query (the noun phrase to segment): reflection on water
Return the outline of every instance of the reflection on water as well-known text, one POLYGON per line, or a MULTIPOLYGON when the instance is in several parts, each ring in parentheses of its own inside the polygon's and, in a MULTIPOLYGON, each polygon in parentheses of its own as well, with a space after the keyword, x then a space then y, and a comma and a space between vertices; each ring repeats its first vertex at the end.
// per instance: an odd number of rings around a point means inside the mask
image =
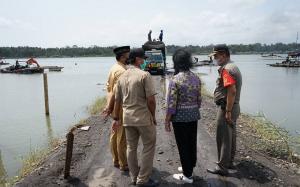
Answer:
POLYGON ((51 124, 51 118, 48 116, 47 115, 45 119, 46 119, 47 132, 48 144, 51 144, 53 142, 54 136, 53 137, 53 132, 51 124))
POLYGON ((5 186, 6 181, 7 177, 7 175, 3 162, 2 157, 2 153, 0 149, 0 186, 5 186))
MULTIPOLYGON (((32 149, 37 149, 46 147, 53 142, 55 138, 63 137, 67 130, 81 119, 86 118, 88 114, 86 109, 96 98, 105 94, 102 90, 103 86, 106 81, 109 68, 115 62, 115 58, 109 57, 98 58, 46 58, 38 59, 40 65, 55 65, 64 67, 63 72, 48 72, 49 105, 51 113, 49 118, 44 115, 44 103, 43 78, 40 74, 30 75, 6 74, 0 74, 0 143, 0 148, 2 152, 2 161, 5 167, 8 177, 12 177, 18 174, 18 171, 22 165, 22 157, 26 156, 32 149)), ((13 62, 15 59, 8 59, 7 62, 13 62)))

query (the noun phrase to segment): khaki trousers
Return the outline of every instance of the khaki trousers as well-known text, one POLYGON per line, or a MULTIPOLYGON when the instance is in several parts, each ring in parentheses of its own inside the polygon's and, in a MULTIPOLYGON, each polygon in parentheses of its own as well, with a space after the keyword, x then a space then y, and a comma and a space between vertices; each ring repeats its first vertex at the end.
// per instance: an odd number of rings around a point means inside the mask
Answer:
POLYGON ((218 107, 217 120, 217 126, 216 139, 217 143, 218 159, 218 165, 222 168, 226 168, 231 165, 231 164, 234 160, 235 153, 236 149, 236 122, 239 116, 240 112, 240 107, 238 104, 234 104, 232 111, 232 114, 233 124, 228 124, 225 117, 225 110, 221 109, 221 107, 218 107))
POLYGON ((132 180, 138 184, 142 184, 147 183, 151 175, 153 166, 153 161, 155 152, 156 136, 156 126, 154 125, 150 125, 148 126, 126 126, 125 128, 127 144, 127 151, 128 165, 130 173, 132 180), (140 168, 139 170, 137 151, 138 143, 139 141, 139 137, 141 137, 143 148, 141 155, 140 164, 140 168))
POLYGON ((114 165, 119 165, 121 169, 125 167, 127 167, 126 147, 126 141, 125 130, 123 126, 121 125, 117 130, 116 132, 111 132, 110 141, 110 146, 114 165))

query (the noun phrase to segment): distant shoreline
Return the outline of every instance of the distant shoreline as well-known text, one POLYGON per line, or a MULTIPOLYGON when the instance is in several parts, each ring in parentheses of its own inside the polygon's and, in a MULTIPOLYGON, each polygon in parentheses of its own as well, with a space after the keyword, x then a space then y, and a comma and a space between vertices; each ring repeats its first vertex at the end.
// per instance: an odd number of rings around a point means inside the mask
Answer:
MULTIPOLYGON (((86 58, 103 57, 116 57, 113 55, 101 55, 103 56, 99 55, 94 55, 96 56, 35 56, 35 58, 86 58)), ((246 53, 235 53, 231 55, 261 55, 261 53, 252 53, 248 52, 250 53, 244 52, 246 53)), ((25 59, 30 57, 10 57, 8 58, 3 58, 7 60, 16 59, 25 59)), ((208 53, 204 54, 202 53, 198 54, 196 53, 192 55, 195 56, 207 56, 210 54, 208 53)), ((275 53, 278 54, 287 54, 287 52, 285 53, 275 53)), ((168 52, 167 56, 172 56, 171 52, 170 55, 168 52)), ((265 52, 264 54, 266 54, 265 52)))
MULTIPOLYGON (((30 47, 26 46, 14 47, 0 47, 0 58, 27 58, 31 57, 42 58, 59 58, 82 57, 109 57, 114 56, 113 50, 116 46, 101 47, 97 46, 85 47, 79 47, 75 45, 71 47, 53 48, 30 47)), ((254 44, 232 44, 228 45, 231 51, 231 54, 243 55, 247 54, 251 55, 256 54, 272 54, 270 53, 279 54, 286 54, 289 52, 300 50, 300 46, 295 43, 285 44, 281 43, 271 44, 264 44, 256 43, 254 44)), ((182 48, 186 49, 195 55, 208 55, 213 49, 213 45, 202 46, 196 45, 188 45, 184 46, 172 45, 167 45, 166 47, 167 55, 172 55, 177 49, 182 48)))

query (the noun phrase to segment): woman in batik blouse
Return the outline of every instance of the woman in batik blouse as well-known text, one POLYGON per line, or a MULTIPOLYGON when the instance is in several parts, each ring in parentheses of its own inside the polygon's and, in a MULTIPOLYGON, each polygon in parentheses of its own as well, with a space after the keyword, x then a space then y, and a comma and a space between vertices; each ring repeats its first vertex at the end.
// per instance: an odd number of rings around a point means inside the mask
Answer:
POLYGON ((167 109, 165 123, 165 128, 167 132, 171 132, 171 122, 172 124, 179 153, 181 164, 178 168, 179 174, 174 174, 173 177, 178 180, 188 183, 193 183, 193 170, 196 165, 197 155, 197 123, 200 118, 200 114, 199 110, 201 105, 201 82, 198 76, 191 71, 192 65, 192 57, 190 53, 183 49, 179 49, 174 53, 173 58, 175 73, 173 77, 169 81, 167 96, 167 109))

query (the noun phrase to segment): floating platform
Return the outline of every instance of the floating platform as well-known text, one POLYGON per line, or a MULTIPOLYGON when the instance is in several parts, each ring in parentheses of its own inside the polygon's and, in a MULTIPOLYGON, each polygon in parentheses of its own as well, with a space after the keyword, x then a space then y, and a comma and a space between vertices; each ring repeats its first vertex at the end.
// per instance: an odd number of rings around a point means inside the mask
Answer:
POLYGON ((300 64, 286 64, 280 63, 277 63, 273 64, 266 64, 272 67, 281 67, 296 68, 296 67, 299 68, 300 66, 300 64))
POLYGON ((43 66, 41 67, 43 70, 48 69, 50 71, 54 71, 58 72, 62 70, 64 67, 56 66, 43 66))

